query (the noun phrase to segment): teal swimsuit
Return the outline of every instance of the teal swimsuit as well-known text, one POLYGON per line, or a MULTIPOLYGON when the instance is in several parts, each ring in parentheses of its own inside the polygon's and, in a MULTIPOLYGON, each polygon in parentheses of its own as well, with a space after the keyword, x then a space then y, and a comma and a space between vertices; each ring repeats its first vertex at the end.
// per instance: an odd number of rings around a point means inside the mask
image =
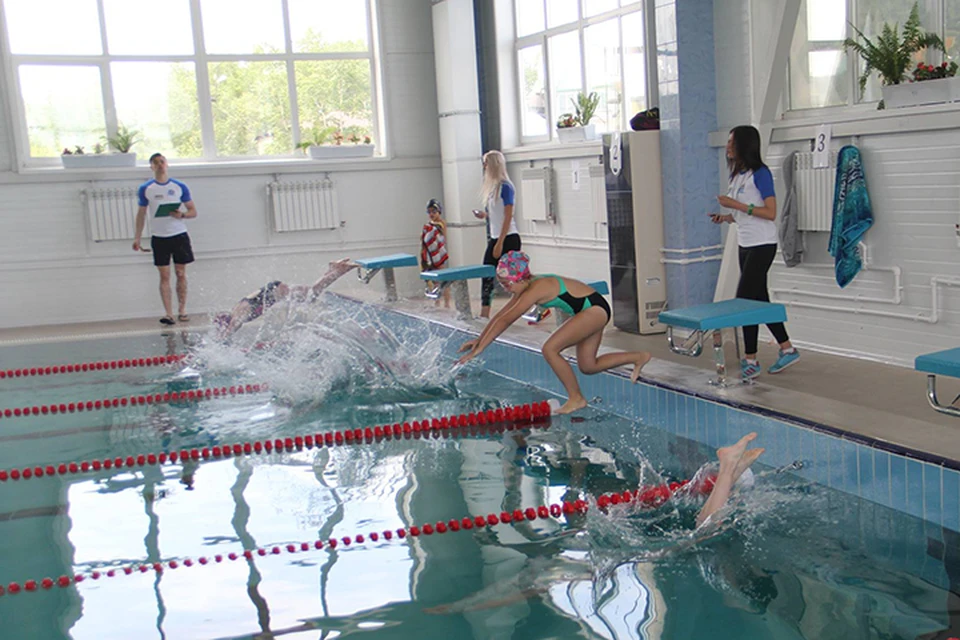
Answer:
POLYGON ((595 291, 589 295, 584 297, 576 297, 569 293, 562 278, 553 274, 546 274, 538 278, 552 277, 557 280, 560 290, 558 296, 547 302, 538 305, 545 308, 556 308, 565 313, 572 316, 593 306, 599 306, 607 313, 608 322, 611 316, 610 307, 602 295, 595 291))

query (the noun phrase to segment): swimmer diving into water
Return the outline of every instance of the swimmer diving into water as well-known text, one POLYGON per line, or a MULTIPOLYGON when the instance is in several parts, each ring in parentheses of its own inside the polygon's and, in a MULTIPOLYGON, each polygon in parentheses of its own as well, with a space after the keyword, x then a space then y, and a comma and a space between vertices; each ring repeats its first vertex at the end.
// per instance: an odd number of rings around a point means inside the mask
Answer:
MULTIPOLYGON (((424 609, 427 613, 448 614, 497 608, 546 593, 555 585, 562 582, 593 579, 593 567, 585 560, 573 560, 561 556, 556 558, 531 558, 528 570, 521 571, 511 580, 516 584, 500 582, 492 584, 480 591, 458 601, 424 609)), ((735 484, 763 452, 763 448, 748 449, 749 444, 757 437, 757 433, 749 433, 734 444, 717 450, 719 468, 710 495, 696 518, 697 529, 708 523, 712 523, 713 517, 726 505, 735 484)))
POLYGON ((587 406, 587 399, 582 395, 575 373, 560 353, 566 348, 576 346, 577 360, 580 371, 586 374, 596 374, 622 365, 634 364, 631 381, 636 382, 643 367, 652 357, 648 352, 623 352, 598 355, 603 330, 611 318, 611 310, 603 296, 587 285, 575 279, 554 275, 533 276, 529 268, 529 258, 524 252, 510 251, 499 259, 496 275, 503 287, 512 294, 511 300, 492 318, 478 338, 464 343, 459 350, 468 352, 458 360, 458 364, 463 364, 476 357, 502 333, 534 305, 557 308, 573 316, 557 329, 543 345, 542 354, 567 391, 568 399, 556 412, 561 414, 570 413, 587 406))
POLYGON ((219 339, 229 337, 243 325, 261 316, 268 308, 281 301, 288 298, 298 301, 313 302, 324 290, 349 271, 360 266, 347 257, 330 263, 328 271, 312 285, 290 285, 281 281, 271 281, 257 291, 242 298, 229 313, 220 313, 215 316, 214 321, 219 339))

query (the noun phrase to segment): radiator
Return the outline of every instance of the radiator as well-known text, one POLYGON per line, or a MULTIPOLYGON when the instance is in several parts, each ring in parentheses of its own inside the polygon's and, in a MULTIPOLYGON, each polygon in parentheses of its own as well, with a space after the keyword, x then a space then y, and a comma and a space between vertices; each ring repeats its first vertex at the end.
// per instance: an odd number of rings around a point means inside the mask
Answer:
POLYGON ((271 182, 268 186, 272 211, 274 232, 284 232, 310 230, 334 229, 340 226, 335 186, 329 178, 321 180, 278 182, 271 182))
POLYGON ((552 210, 552 187, 551 182, 552 170, 548 167, 528 168, 521 171, 522 216, 523 220, 548 221, 555 221, 552 210))
MULTIPOLYGON (((132 239, 135 237, 135 226, 138 204, 137 187, 121 187, 119 188, 90 188, 81 190, 81 199, 85 205, 91 238, 95 242, 132 239)), ((149 230, 145 229, 144 236, 149 237, 149 230)))
POLYGON ((795 173, 794 178, 797 197, 798 229, 802 231, 830 231, 832 226, 834 190, 836 178, 837 153, 830 153, 830 166, 826 168, 813 168, 813 152, 796 154, 794 164, 795 173))

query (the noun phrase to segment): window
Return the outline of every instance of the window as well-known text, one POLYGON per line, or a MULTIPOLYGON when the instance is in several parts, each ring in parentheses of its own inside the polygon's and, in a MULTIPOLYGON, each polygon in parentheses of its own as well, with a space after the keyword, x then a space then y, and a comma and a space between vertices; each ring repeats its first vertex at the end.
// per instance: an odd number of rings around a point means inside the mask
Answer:
MULTIPOLYGON (((871 40, 881 31, 885 23, 898 24, 901 30, 909 15, 915 0, 804 0, 801 6, 789 60, 789 106, 793 110, 827 107, 848 106, 860 103, 876 102, 881 99, 880 84, 874 73, 861 96, 858 83, 864 64, 855 52, 843 50, 843 39, 855 36, 850 21, 871 40)), ((922 29, 941 35, 949 57, 956 59, 960 54, 960 0, 919 0, 918 5, 922 29)), ((939 62, 942 56, 939 52, 918 53, 917 61, 939 62)))
POLYGON ((554 135, 555 123, 562 114, 574 112, 574 103, 578 94, 596 92, 600 100, 592 122, 599 132, 626 130, 631 116, 651 105, 648 89, 648 69, 651 53, 645 47, 644 1, 640 0, 514 0, 517 32, 516 50, 521 101, 521 130, 524 141, 548 140, 554 135))
POLYGON ((157 150, 172 158, 206 159, 281 156, 291 155, 297 141, 333 141, 338 131, 348 139, 378 138, 380 115, 376 112, 375 83, 379 75, 371 41, 374 0, 166 0, 161 7, 149 0, 3 0, 4 19, 19 115, 22 147, 35 165, 58 156, 64 148, 84 147, 88 153, 122 125, 140 132, 142 142, 134 148, 142 159, 157 150))

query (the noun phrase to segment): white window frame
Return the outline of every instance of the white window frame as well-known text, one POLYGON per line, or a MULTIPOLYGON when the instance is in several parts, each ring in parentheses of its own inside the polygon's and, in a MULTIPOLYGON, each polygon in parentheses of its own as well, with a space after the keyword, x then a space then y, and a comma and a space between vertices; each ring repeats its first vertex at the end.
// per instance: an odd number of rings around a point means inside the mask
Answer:
MULTIPOLYGON (((646 68, 645 78, 648 109, 659 105, 656 51, 653 23, 655 17, 654 0, 643 0, 589 17, 584 16, 583 0, 577 0, 578 19, 573 22, 516 38, 513 51, 516 74, 515 83, 518 97, 516 114, 521 145, 557 142, 555 131, 556 118, 570 109, 555 111, 552 101, 552 86, 549 72, 550 64, 548 41, 551 37, 572 32, 579 33, 581 91, 587 92, 586 66, 584 46, 584 31, 586 27, 614 19, 618 19, 618 33, 621 45, 620 79, 621 87, 625 87, 625 70, 622 47, 622 16, 643 12, 644 34, 644 49, 646 68), (524 90, 519 57, 520 50, 536 45, 541 45, 546 109, 548 129, 545 135, 527 136, 523 130, 524 90)), ((620 130, 628 130, 631 115, 621 108, 620 130)), ((544 4, 544 15, 549 16, 547 5, 551 0, 541 0, 544 4)), ((513 20, 514 28, 517 29, 517 13, 514 5, 513 20)))
MULTIPOLYGON (((843 53, 848 67, 851 71, 848 78, 848 99, 846 105, 834 105, 821 107, 799 108, 792 108, 792 84, 790 74, 793 60, 788 59, 787 73, 784 96, 784 120, 794 120, 820 118, 826 120, 847 115, 861 115, 865 117, 878 114, 877 105, 880 100, 864 101, 860 100, 859 79, 863 65, 858 54, 852 50, 848 50, 843 53)), ((936 16, 937 25, 920 24, 922 29, 935 32, 943 38, 946 21, 946 0, 937 0, 939 4, 936 16)), ((858 0, 843 0, 846 4, 847 16, 845 38, 854 38, 857 34, 850 25, 849 18, 857 16, 858 0)), ((836 41, 819 41, 811 43, 808 41, 803 53, 825 49, 835 48, 836 41)), ((930 110, 930 104, 897 109, 898 113, 904 115, 915 109, 930 110)), ((960 111, 960 103, 945 103, 937 108, 960 111)), ((805 2, 801 7, 802 12, 805 8, 805 2)), ((842 49, 842 40, 838 43, 842 49)), ((802 15, 797 20, 804 19, 802 15)), ((902 30, 902 21, 899 26, 902 30)), ((937 56, 943 55, 937 52, 937 56)))
POLYGON ((194 63, 203 152, 200 157, 173 159, 171 163, 204 164, 244 161, 248 162, 286 160, 295 157, 293 148, 290 154, 229 156, 217 155, 210 87, 208 62, 284 62, 286 66, 293 141, 301 140, 294 67, 296 61, 353 60, 369 60, 371 75, 371 101, 373 138, 379 152, 386 153, 383 100, 378 0, 365 0, 368 49, 363 52, 297 53, 293 51, 288 0, 280 0, 284 32, 285 52, 276 54, 211 54, 204 51, 201 0, 188 0, 191 15, 194 53, 189 55, 113 55, 109 53, 106 22, 103 0, 96 0, 103 53, 97 55, 29 54, 15 54, 11 52, 5 13, 0 9, 0 34, 5 45, 0 53, 4 59, 3 70, 9 79, 5 83, 10 89, 7 94, 16 166, 21 168, 48 167, 61 164, 58 158, 32 157, 18 70, 20 65, 45 65, 98 67, 100 71, 107 138, 115 135, 118 127, 110 66, 113 62, 183 62, 194 63))

